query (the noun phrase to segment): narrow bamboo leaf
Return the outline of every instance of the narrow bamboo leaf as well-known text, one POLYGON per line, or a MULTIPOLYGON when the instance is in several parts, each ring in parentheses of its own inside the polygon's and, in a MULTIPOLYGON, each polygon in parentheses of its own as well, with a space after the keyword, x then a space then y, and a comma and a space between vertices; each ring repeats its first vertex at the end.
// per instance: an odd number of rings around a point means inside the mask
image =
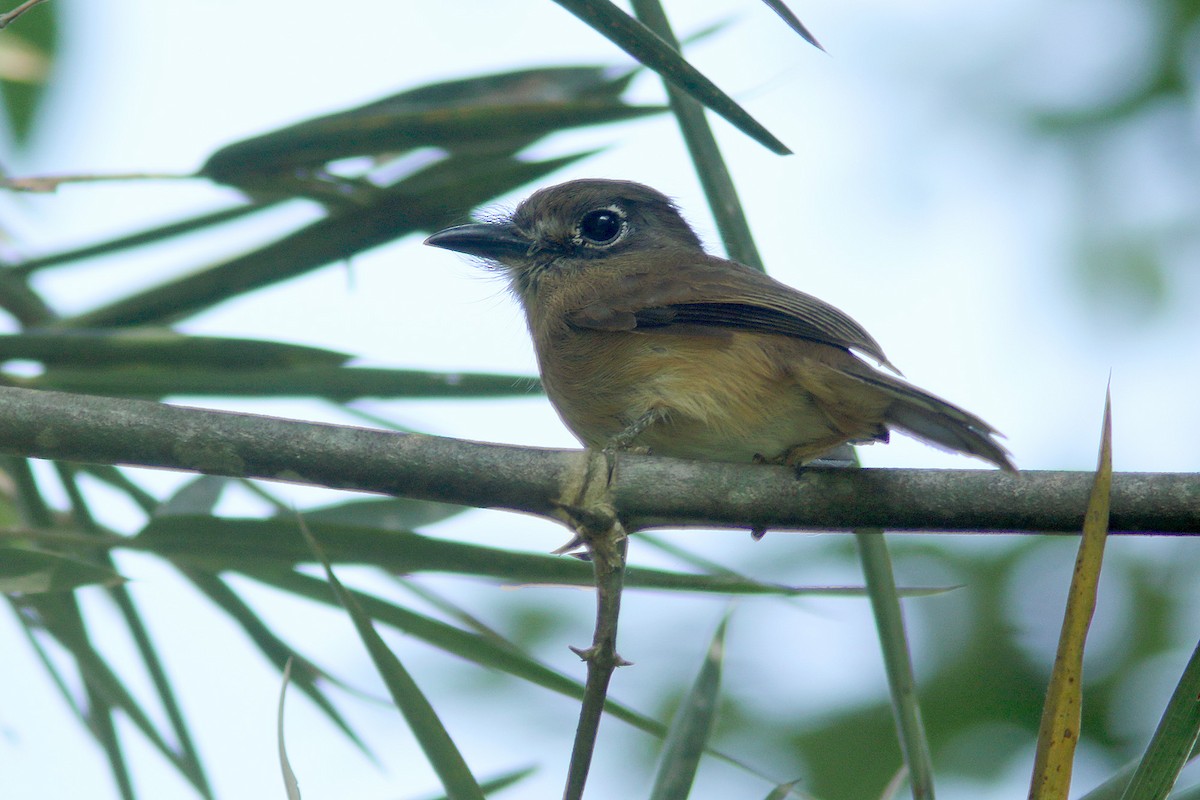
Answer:
MULTIPOLYGON (((162 755, 174 765, 179 766, 179 756, 154 726, 149 717, 101 655, 89 646, 83 646, 77 642, 65 642, 60 637, 60 642, 71 651, 88 685, 109 705, 125 714, 162 755)), ((181 770, 181 774, 188 778, 188 772, 181 770)))
POLYGON ((6 528, 12 530, 22 527, 23 523, 22 516, 15 498, 7 490, 0 492, 0 529, 6 528))
POLYGON ((15 488, 14 505, 23 524, 35 528, 53 528, 55 520, 52 511, 41 494, 40 487, 35 479, 28 459, 17 456, 0 455, 0 466, 13 482, 15 488))
POLYGON ((823 51, 823 47, 793 12, 780 0, 764 0, 762 1, 787 23, 789 27, 811 45, 823 51))
POLYGON ((586 155, 582 154, 529 163, 506 157, 450 157, 380 192, 370 205, 344 208, 254 251, 116 301, 110 305, 57 322, 55 327, 97 328, 170 323, 187 317, 231 298, 286 280, 421 230, 431 230, 467 216, 470 210, 490 199, 554 171, 586 155))
MULTIPOLYGON (((639 542, 677 559, 684 565, 710 576, 720 576, 746 582, 758 582, 752 578, 730 569, 725 565, 711 559, 703 557, 675 544, 667 538, 658 536, 650 532, 643 531, 638 533, 639 542)), ((823 595, 866 596, 866 590, 861 587, 837 587, 818 587, 823 595)), ((942 593, 956 587, 931 587, 923 589, 912 588, 899 590, 903 596, 922 596, 942 593)))
POLYGON ((773 152, 782 155, 790 154, 790 150, 727 95, 681 56, 677 51, 646 27, 608 0, 555 0, 559 4, 611 41, 639 62, 653 70, 671 83, 723 117, 740 130, 773 152))
MULTIPOLYGON (((206 787, 197 778, 183 758, 163 737, 144 710, 101 654, 93 648, 73 593, 39 595, 26 599, 25 605, 41 628, 51 635, 71 654, 89 692, 88 718, 94 734, 105 747, 105 725, 112 725, 107 718, 111 709, 120 710, 147 739, 203 796, 207 796, 206 787)), ((114 756, 119 754, 119 747, 116 753, 110 752, 110 762, 116 775, 123 767, 123 761, 114 761, 114 756)))
POLYGON ((9 384, 30 388, 78 393, 154 399, 174 395, 241 397, 318 397, 339 402, 369 397, 392 398, 468 398, 524 396, 539 390, 538 380, 524 376, 477 373, 446 373, 398 369, 328 366, 277 369, 267 368, 248 369, 164 367, 52 368, 33 378, 5 377, 9 384))
POLYGON ((315 524, 343 524, 360 527, 370 527, 381 531, 402 532, 413 530, 445 520, 471 509, 465 506, 406 498, 390 498, 386 499, 359 499, 305 511, 306 522, 311 526, 315 524))
POLYGON ((49 323, 56 319, 57 314, 35 290, 26 282, 25 278, 7 269, 0 270, 0 307, 9 314, 24 327, 34 327, 49 323))
POLYGON ((484 794, 459 751, 438 717, 433 707, 397 657, 393 654, 375 630, 371 620, 352 594, 341 585, 317 541, 300 519, 300 527, 306 541, 324 568, 329 583, 340 603, 349 615, 389 692, 449 795, 457 800, 484 799, 484 794))
POLYGON ((27 640, 58 691, 65 705, 70 708, 81 724, 87 725, 86 711, 73 691, 68 687, 68 683, 57 663, 52 659, 35 631, 44 628, 37 609, 19 600, 5 598, 13 609, 27 640))
MULTIPOLYGON (((491 795, 518 783, 531 775, 536 771, 536 767, 527 767, 507 772, 479 784, 486 795, 491 795)), ((442 795, 432 800, 455 800, 447 795, 442 795)))
POLYGON ((1198 643, 1187 664, 1156 730, 1123 795, 1121 800, 1160 800, 1170 793, 1189 757, 1196 748, 1200 732, 1200 643, 1198 643))
MULTIPOLYGON (((178 745, 175 766, 198 790, 202 797, 212 798, 211 790, 182 712, 175 697, 174 690, 160 660, 157 649, 130 594, 123 585, 108 588, 108 594, 116 605, 127 627, 169 720, 178 745)), ((88 502, 79 486, 78 469, 70 464, 56 463, 55 468, 68 497, 71 515, 76 524, 91 537, 110 536, 95 520, 88 502)), ((97 565, 116 570, 109 552, 97 552, 94 557, 97 565)))
POLYGON ((277 203, 271 202, 249 202, 241 205, 202 214, 164 225, 150 228, 132 234, 111 239, 95 244, 22 260, 9 268, 16 275, 27 276, 40 269, 59 266, 86 259, 102 256, 145 245, 157 243, 172 238, 219 225, 268 208, 277 203))
POLYGON ((126 579, 113 570, 100 565, 57 554, 28 549, 24 547, 3 545, 0 549, 0 593, 11 594, 36 594, 50 592, 68 592, 78 587, 88 585, 101 585, 110 586, 123 583, 126 579))
POLYGON ((213 794, 182 710, 176 698, 174 689, 169 679, 153 642, 126 586, 122 585, 110 589, 109 593, 116 604, 129 630, 173 730, 178 746, 177 768, 196 788, 202 798, 212 798, 213 794))
POLYGON ((288 759, 285 740, 284 713, 287 687, 290 679, 292 664, 292 659, 289 658, 283 670, 277 714, 277 732, 278 752, 287 800, 300 800, 300 793, 297 779, 288 759))
POLYGON ((1039 732, 1029 796, 1033 800, 1064 800, 1068 797, 1075 749, 1080 735, 1083 655, 1088 630, 1094 610, 1108 526, 1112 473, 1111 428, 1111 396, 1106 393, 1099 462, 1085 516, 1082 535, 1072 578, 1057 651, 1047 691, 1039 732))
POLYGON ((104 693, 89 682, 85 688, 88 699, 87 726, 106 754, 110 768, 123 800, 135 800, 132 778, 116 730, 113 718, 114 704, 110 703, 104 693))
POLYGON ((16 144, 21 148, 26 145, 36 115, 45 96, 46 82, 52 68, 59 42, 58 8, 56 3, 43 3, 26 11, 10 28, 4 30, 0 50, 6 68, 0 81, 4 109, 16 144))
MULTIPOLYGON (((482 634, 466 631, 357 590, 349 590, 353 597, 371 618, 442 650, 484 667, 500 671, 576 700, 581 700, 584 695, 584 685, 573 677, 559 673, 526 654, 515 645, 493 633, 482 634)), ((292 594, 330 605, 337 605, 326 582, 301 573, 279 569, 265 569, 246 573, 248 577, 292 594)), ((609 697, 605 701, 605 713, 657 738, 665 738, 667 731, 666 725, 631 709, 609 697)), ((752 774, 762 775, 757 770, 727 754, 710 748, 707 753, 752 774)))
MULTIPOLYGON (((405 531, 381 532, 378 528, 313 522, 309 525, 320 538, 333 562, 371 564, 399 574, 430 572, 486 577, 523 585, 556 585, 591 586, 594 580, 590 566, 575 559, 519 552, 449 541, 405 531)), ((261 568, 289 567, 310 560, 310 555, 286 534, 295 527, 282 519, 241 519, 176 516, 152 519, 141 532, 130 540, 130 546, 156 553, 178 564, 215 572, 227 569, 250 571, 261 568)), ((625 579, 626 588, 757 595, 783 595, 860 596, 863 590, 851 587, 798 587, 764 583, 734 576, 688 574, 630 566, 625 579)))
POLYGON ((697 677, 670 725, 651 794, 651 800, 673 800, 685 798, 690 794, 700 760, 708 746, 715 720, 720 687, 725 635, 728 620, 726 616, 717 628, 697 677))
POLYGON ((798 787, 803 784, 803 780, 798 780, 783 784, 774 788, 767 796, 764 800, 788 800, 788 798, 799 798, 799 800, 818 800, 815 796, 811 795, 800 790, 798 787))
POLYGON ((448 617, 466 630, 493 640, 506 646, 517 647, 495 628, 487 623, 477 615, 441 592, 425 586, 420 580, 401 576, 391 576, 395 583, 448 617))
POLYGON ((96 479, 126 494, 143 512, 150 513, 159 505, 159 500, 136 484, 118 468, 110 465, 79 465, 79 470, 88 474, 96 479))
MULTIPOLYGON (((356 600, 372 619, 423 641, 436 648, 483 667, 500 671, 522 680, 576 700, 583 698, 583 684, 574 678, 549 668, 510 643, 493 635, 482 635, 461 629, 362 592, 351 590, 356 600)), ((246 575, 283 591, 320 602, 336 606, 336 599, 330 596, 328 583, 301 573, 278 570, 260 570, 246 575)), ((606 703, 606 712, 638 729, 659 737, 666 736, 666 726, 609 698, 606 703)))
POLYGON ((191 583, 240 627, 250 641, 281 673, 290 662, 294 665, 290 678, 299 688, 364 755, 374 761, 376 757, 336 708, 317 682, 318 678, 328 678, 327 674, 311 662, 296 655, 226 583, 216 576, 196 570, 184 569, 183 573, 191 583))
POLYGON ((908 642, 891 560, 882 531, 856 530, 854 535, 878 632, 899 743, 910 778, 914 800, 931 800, 934 796, 932 762, 928 740, 924 728, 908 642))
POLYGON ((779 785, 770 791, 764 800, 784 800, 792 795, 792 789, 800 785, 801 781, 797 780, 789 783, 779 785))
POLYGON ((0 336, 0 360, 15 359, 36 360, 48 366, 84 366, 94 368, 107 368, 118 365, 143 367, 157 365, 168 367, 242 369, 331 366, 342 365, 351 359, 350 355, 319 348, 273 341, 186 335, 167 329, 139 328, 126 331, 81 329, 63 330, 35 330, 0 336))
MULTIPOLYGON (((310 122, 295 128, 233 145, 215 153, 199 174, 219 182, 257 190, 270 189, 274 172, 287 172, 302 166, 317 169, 332 160, 398 152, 429 146, 465 153, 516 152, 544 136, 567 129, 631 120, 663 112, 660 106, 633 107, 615 100, 587 100, 581 101, 501 106, 485 105, 474 107, 406 113, 382 112, 310 122)), ((277 185, 286 187, 292 184, 285 182, 277 185)))
POLYGON ((41 611, 33 605, 23 603, 13 603, 27 639, 68 708, 72 710, 79 721, 92 735, 104 750, 122 798, 133 800, 132 784, 111 718, 111 710, 105 700, 90 688, 86 689, 87 705, 82 705, 74 692, 69 687, 55 660, 50 657, 33 629, 46 630, 41 611))
POLYGON ((358 107, 319 117, 226 146, 211 156, 200 174, 225 182, 261 181, 261 175, 292 171, 297 167, 315 168, 332 160, 353 156, 387 153, 423 146, 457 149, 486 147, 487 152, 518 151, 547 133, 584 124, 615 121, 659 110, 625 105, 618 100, 633 74, 613 77, 607 68, 597 66, 540 68, 480 76, 423 86, 358 107))
MULTIPOLYGON (((755 244, 729 169, 724 160, 703 108, 696 100, 667 82, 666 86, 672 112, 676 118, 708 204, 719 230, 721 242, 730 258, 763 271, 765 267, 755 244)), ((638 18, 675 50, 680 49, 660 0, 633 0, 633 8, 638 18)))
POLYGON ((188 481, 155 509, 154 514, 159 517, 176 516, 205 516, 210 515, 223 494, 226 487, 232 483, 232 479, 226 477, 202 475, 188 481))

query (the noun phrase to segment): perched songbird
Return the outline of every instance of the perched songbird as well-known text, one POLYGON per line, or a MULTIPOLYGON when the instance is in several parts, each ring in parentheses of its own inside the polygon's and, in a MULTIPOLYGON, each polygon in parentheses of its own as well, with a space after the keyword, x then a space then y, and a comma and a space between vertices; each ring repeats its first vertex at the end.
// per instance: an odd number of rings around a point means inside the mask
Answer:
POLYGON ((669 198, 637 182, 578 180, 536 191, 506 220, 450 227, 427 238, 426 244, 479 257, 504 271, 526 314, 547 395, 569 429, 589 448, 645 448, 658 455, 705 460, 804 464, 847 442, 886 441, 892 428, 931 444, 978 457, 1009 471, 1016 470, 992 428, 979 417, 865 363, 859 353, 895 371, 877 343, 856 321, 827 303, 789 287, 746 265, 709 255, 669 198))

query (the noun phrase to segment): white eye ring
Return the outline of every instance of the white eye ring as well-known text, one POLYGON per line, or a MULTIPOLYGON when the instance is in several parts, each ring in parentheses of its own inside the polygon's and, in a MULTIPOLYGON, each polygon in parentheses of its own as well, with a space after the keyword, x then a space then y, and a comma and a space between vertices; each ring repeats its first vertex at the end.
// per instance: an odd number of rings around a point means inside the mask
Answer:
POLYGON ((585 212, 576 226, 572 240, 577 246, 598 247, 609 247, 617 243, 627 234, 629 226, 626 213, 619 206, 610 205, 585 212))

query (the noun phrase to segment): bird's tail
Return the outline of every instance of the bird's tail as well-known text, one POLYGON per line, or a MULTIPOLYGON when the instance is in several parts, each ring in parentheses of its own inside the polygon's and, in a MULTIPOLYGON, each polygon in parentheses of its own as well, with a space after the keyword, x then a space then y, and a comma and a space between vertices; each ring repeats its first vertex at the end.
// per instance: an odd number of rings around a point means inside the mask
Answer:
POLYGON ((856 376, 884 391, 894 400, 885 413, 884 421, 887 425, 935 446, 984 459, 1009 472, 1018 472, 1008 452, 996 439, 1000 434, 982 419, 946 401, 902 381, 880 373, 856 376))

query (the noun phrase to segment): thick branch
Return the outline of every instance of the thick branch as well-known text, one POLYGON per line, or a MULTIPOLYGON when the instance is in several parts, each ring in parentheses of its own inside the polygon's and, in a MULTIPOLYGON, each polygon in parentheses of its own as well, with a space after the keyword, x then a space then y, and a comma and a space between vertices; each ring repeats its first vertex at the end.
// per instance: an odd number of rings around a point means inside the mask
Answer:
MULTIPOLYGON (((135 465, 292 482, 523 511, 558 519, 557 501, 582 466, 580 452, 525 448, 172 406, 159 403, 0 387, 0 453, 86 463, 135 465)), ((867 470, 808 469, 798 478, 785 467, 692 462, 622 454, 613 479, 613 501, 630 528, 658 526, 755 527, 826 530, 874 527, 901 530, 1076 532, 1080 530, 1091 473, 1031 472, 1012 477, 995 471, 867 470)), ((1114 476, 1111 522, 1113 532, 1200 533, 1200 474, 1127 473, 1114 476)))

